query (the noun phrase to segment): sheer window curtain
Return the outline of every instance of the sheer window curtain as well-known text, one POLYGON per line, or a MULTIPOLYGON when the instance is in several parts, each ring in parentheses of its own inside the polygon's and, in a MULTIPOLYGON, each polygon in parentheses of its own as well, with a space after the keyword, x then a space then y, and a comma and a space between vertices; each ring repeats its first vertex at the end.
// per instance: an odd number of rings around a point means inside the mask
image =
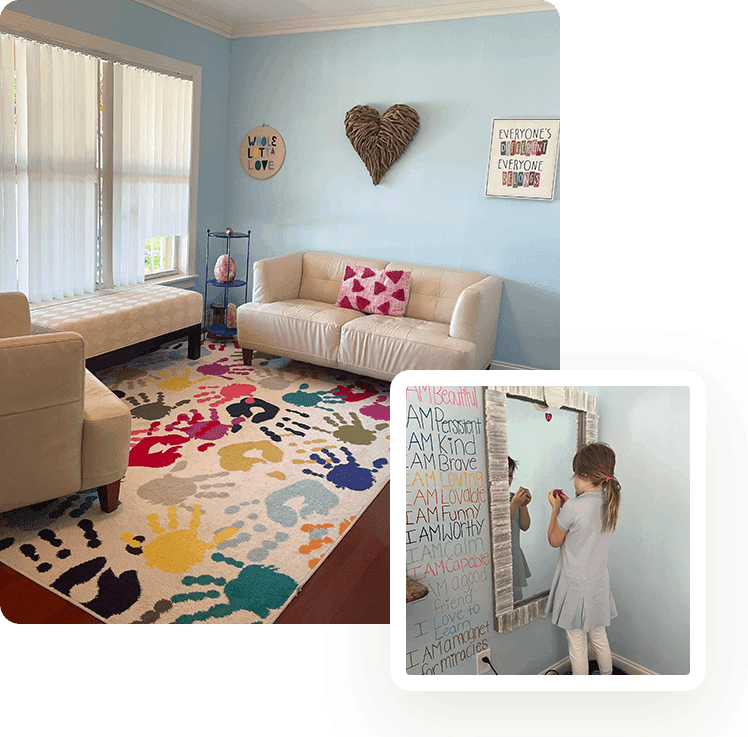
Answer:
POLYGON ((161 243, 161 254, 173 254, 172 243, 189 250, 189 196, 193 92, 193 81, 155 72, 0 33, 0 156, 2 167, 0 187, 0 291, 23 291, 32 303, 79 295, 103 288, 135 285, 145 282, 145 245, 148 238, 170 238, 168 244, 161 243))
POLYGON ((95 291, 98 211, 98 179, 97 156, 99 94, 99 61, 92 57, 55 47, 0 34, 2 101, 0 144, 2 151, 2 227, 0 231, 0 288, 24 292, 32 303, 82 294, 95 291))
POLYGON ((13 39, 0 33, 0 164, 2 168, 0 172, 0 291, 17 291, 16 243, 17 222, 16 215, 15 170, 14 76, 15 68, 13 39))
POLYGON ((188 230, 192 97, 192 82, 121 64, 113 64, 113 94, 114 114, 113 137, 113 217, 111 282, 113 286, 133 285, 145 281, 145 243, 148 238, 178 237, 186 247, 188 230))

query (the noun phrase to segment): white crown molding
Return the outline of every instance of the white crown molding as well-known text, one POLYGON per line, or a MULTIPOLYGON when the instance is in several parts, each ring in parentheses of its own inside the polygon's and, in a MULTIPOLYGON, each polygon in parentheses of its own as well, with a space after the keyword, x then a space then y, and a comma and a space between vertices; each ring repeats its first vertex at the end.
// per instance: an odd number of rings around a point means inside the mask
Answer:
POLYGON ((210 12, 189 0, 134 0, 140 3, 231 39, 314 32, 448 20, 507 14, 555 10, 555 6, 545 0, 460 0, 437 7, 404 8, 368 12, 361 14, 261 22, 237 22, 217 11, 210 12))
POLYGON ((312 19, 293 19, 282 21, 262 23, 235 23, 231 38, 240 38, 349 29, 469 18, 505 14, 555 10, 552 4, 543 0, 491 0, 485 1, 476 0, 469 2, 455 2, 437 7, 405 8, 331 17, 320 17, 312 19))
POLYGON ((228 38, 232 38, 232 30, 236 21, 217 11, 208 11, 204 7, 186 0, 133 0, 138 3, 157 10, 228 38))

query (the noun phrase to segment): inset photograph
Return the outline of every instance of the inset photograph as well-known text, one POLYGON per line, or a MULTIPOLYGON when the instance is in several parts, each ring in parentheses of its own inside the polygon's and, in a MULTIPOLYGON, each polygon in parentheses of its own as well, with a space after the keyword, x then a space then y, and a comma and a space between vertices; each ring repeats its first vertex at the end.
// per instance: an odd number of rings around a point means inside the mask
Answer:
MULTIPOLYGON (((451 688, 472 688, 477 676, 668 676, 671 688, 689 688, 703 654, 697 645, 701 626, 693 619, 693 600, 704 595, 693 583, 702 580, 692 565, 694 548, 703 544, 704 489, 693 495, 703 467, 703 424, 695 428, 693 417, 704 407, 701 379, 686 372, 659 374, 627 371, 629 384, 620 372, 583 372, 587 383, 539 385, 537 381, 558 380, 567 372, 498 372, 502 378, 518 380, 518 385, 440 384, 440 372, 410 372, 393 385, 393 554, 402 568, 392 574, 393 677, 404 688, 443 688, 435 682, 447 680, 451 688), (404 650, 395 655, 396 640, 404 650)), ((632 689, 632 683, 588 678, 541 686, 553 689, 632 689)), ((636 688, 661 688, 652 679, 636 688)), ((477 688, 491 688, 484 679, 477 688)))

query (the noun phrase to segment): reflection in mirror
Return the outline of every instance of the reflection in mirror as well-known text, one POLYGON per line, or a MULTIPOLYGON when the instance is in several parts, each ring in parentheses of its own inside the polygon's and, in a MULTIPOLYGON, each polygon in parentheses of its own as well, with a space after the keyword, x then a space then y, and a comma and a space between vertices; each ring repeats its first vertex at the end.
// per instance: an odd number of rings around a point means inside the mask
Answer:
POLYGON ((552 409, 541 403, 507 396, 507 430, 508 456, 518 464, 513 472, 509 461, 509 484, 513 593, 515 607, 522 601, 548 591, 558 559, 558 551, 550 547, 547 541, 548 492, 559 487, 568 495, 573 497, 571 462, 577 448, 577 413, 569 409, 552 409))

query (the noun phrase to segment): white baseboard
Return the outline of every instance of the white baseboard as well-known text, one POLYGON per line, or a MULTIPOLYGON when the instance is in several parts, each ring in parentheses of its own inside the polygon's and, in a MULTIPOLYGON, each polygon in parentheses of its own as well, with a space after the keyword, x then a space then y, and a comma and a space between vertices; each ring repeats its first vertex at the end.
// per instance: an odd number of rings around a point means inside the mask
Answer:
POLYGON ((658 675, 658 674, 621 656, 612 653, 613 664, 631 675, 658 675))
MULTIPOLYGON (((612 652, 612 659, 613 665, 625 671, 630 675, 658 675, 658 674, 612 652)), ((545 675, 549 670, 554 670, 561 674, 571 669, 571 664, 568 656, 563 659, 543 670, 539 675, 545 675)), ((591 648, 588 653, 588 660, 596 659, 596 655, 591 648)))
POLYGON ((531 367, 513 364, 508 363, 499 361, 492 361, 490 366, 490 370, 538 370, 531 367))

